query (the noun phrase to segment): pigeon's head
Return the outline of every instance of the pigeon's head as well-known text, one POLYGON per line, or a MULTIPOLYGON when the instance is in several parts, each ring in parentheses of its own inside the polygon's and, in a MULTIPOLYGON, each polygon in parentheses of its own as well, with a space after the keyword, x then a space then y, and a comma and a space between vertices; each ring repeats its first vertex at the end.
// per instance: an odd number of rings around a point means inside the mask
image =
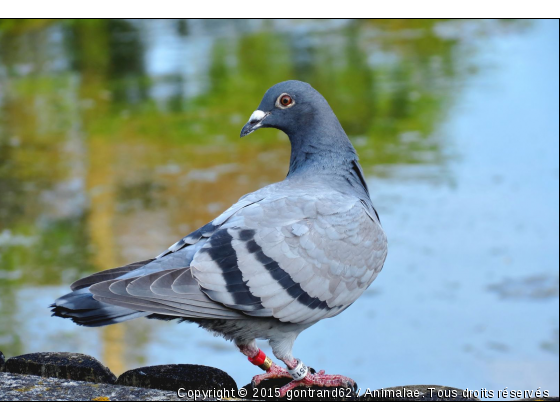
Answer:
POLYGON ((274 85, 266 92, 258 108, 252 115, 241 131, 241 138, 260 128, 269 127, 279 129, 288 135, 291 145, 290 163, 288 177, 299 174, 307 176, 320 176, 324 180, 326 176, 343 177, 356 166, 358 159, 356 152, 338 120, 325 98, 307 83, 291 80, 274 85))
POLYGON ((329 105, 322 95, 307 83, 294 80, 290 80, 273 85, 265 94, 257 110, 253 112, 247 123, 242 130, 240 136, 243 137, 260 128, 269 127, 278 129, 286 133, 291 138, 293 134, 303 131, 317 121, 318 117, 324 118, 331 115, 338 122, 329 105))

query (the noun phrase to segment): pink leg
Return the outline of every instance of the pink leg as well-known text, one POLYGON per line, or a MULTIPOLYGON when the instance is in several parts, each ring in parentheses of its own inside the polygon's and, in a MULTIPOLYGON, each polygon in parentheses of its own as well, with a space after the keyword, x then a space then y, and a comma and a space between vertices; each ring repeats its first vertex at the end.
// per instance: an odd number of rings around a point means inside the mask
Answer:
MULTIPOLYGON (((316 373, 312 373, 309 370, 307 374, 302 380, 294 380, 279 389, 280 397, 284 397, 288 391, 300 386, 305 387, 319 386, 322 387, 336 387, 351 388, 355 389, 356 387, 355 381, 350 378, 340 375, 326 375, 324 369, 316 373)), ((298 365, 298 360, 291 357, 283 360, 290 369, 294 369, 298 365)))
POLYGON ((267 379, 284 378, 291 378, 290 373, 284 368, 273 363, 269 369, 265 373, 258 375, 254 376, 252 380, 252 386, 255 387, 259 385, 262 381, 267 379))
MULTIPOLYGON (((306 376, 302 379, 298 380, 293 380, 286 385, 280 388, 280 397, 284 397, 288 391, 292 390, 297 387, 310 387, 314 386, 325 387, 331 387, 356 388, 355 381, 350 378, 340 375, 326 375, 324 369, 316 373, 307 372, 306 376)), ((281 367, 269 360, 269 365, 266 366, 266 372, 262 374, 254 376, 252 380, 252 386, 256 388, 263 380, 281 378, 293 378, 287 369, 281 367)), ((237 344, 242 353, 246 355, 253 364, 263 363, 262 361, 256 362, 259 356, 264 357, 264 353, 261 352, 254 341, 250 343, 237 344)), ((281 359, 289 369, 295 369, 299 361, 291 357, 281 359)))

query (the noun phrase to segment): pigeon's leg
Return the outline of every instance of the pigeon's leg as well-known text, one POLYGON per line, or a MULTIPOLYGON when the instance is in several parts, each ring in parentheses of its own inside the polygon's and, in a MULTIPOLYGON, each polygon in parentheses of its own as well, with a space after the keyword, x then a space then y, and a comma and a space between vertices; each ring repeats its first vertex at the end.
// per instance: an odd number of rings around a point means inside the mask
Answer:
POLYGON ((324 369, 316 373, 311 373, 310 369, 305 366, 301 361, 290 356, 281 358, 288 367, 288 371, 293 378, 291 382, 280 388, 279 393, 280 398, 285 396, 287 392, 297 387, 310 387, 314 386, 327 387, 339 387, 356 389, 356 382, 350 378, 340 375, 326 375, 324 369))
POLYGON ((255 340, 250 341, 252 342, 236 342, 236 344, 242 353, 247 356, 250 362, 262 368, 266 372, 264 373, 253 377, 252 382, 253 387, 258 386, 264 379, 283 378, 290 378, 292 377, 287 370, 271 361, 257 346, 255 340))
POLYGON ((292 378, 288 371, 284 368, 274 363, 273 362, 271 366, 265 373, 258 375, 254 376, 251 383, 253 387, 257 387, 261 382, 267 379, 284 378, 292 378))

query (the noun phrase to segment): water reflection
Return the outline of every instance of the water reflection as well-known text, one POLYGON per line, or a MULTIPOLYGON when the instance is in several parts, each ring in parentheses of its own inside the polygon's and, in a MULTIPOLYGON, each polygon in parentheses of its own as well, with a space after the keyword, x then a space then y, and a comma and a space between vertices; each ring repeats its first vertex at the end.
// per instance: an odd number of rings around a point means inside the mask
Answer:
MULTIPOLYGON (((259 102, 265 89, 281 80, 298 79, 308 81, 326 97, 357 148, 367 176, 386 181, 397 191, 412 182, 453 186, 461 182, 460 175, 449 168, 465 151, 449 139, 445 126, 470 79, 489 69, 479 57, 486 40, 509 36, 524 37, 536 23, 524 21, 459 21, 419 20, 306 21, 89 20, 78 21, 38 20, 17 22, 0 19, 0 347, 8 356, 30 351, 81 351, 101 357, 117 375, 125 369, 153 362, 155 351, 161 363, 193 361, 153 347, 169 325, 141 320, 100 330, 90 330, 48 318, 48 303, 79 275, 154 256, 178 238, 214 217, 242 195, 284 177, 289 154, 285 135, 268 129, 247 140, 238 140, 239 130, 259 102)), ((381 182, 376 197, 384 194, 379 206, 389 220, 409 192, 387 194, 381 182)), ((457 282, 430 298, 452 300, 461 283, 457 282)), ((203 335, 194 341, 221 354, 226 351, 203 335)), ((500 343, 485 339, 491 349, 503 348, 500 343)), ((558 278, 555 272, 543 274, 557 285, 558 278)), ((393 235, 391 245, 398 255, 400 245, 393 235)), ((416 262, 402 258, 413 274, 416 262)), ((185 348, 194 355, 197 349, 190 342, 185 348)), ((364 316, 375 315, 375 309, 367 308, 364 316)), ((404 222, 414 216, 406 214, 398 216, 404 222)), ((375 292, 370 299, 382 300, 375 292)), ((233 349, 230 360, 238 360, 233 349)), ((401 238, 412 244, 415 238, 401 238)), ((542 342, 555 336, 553 331, 542 342)), ((426 249, 426 258, 434 256, 426 249)))
MULTIPOLYGON (((79 22, 45 22, 22 28, 5 23, 0 45, 2 85, 1 178, 3 195, 0 226, 13 234, 40 238, 32 249, 20 253, 20 259, 34 253, 41 261, 20 261, 10 267, 24 269, 20 279, 33 284, 57 284, 57 270, 70 268, 62 244, 73 254, 71 267, 80 271, 105 268, 123 262, 115 253, 114 242, 136 230, 134 226, 152 227, 156 232, 183 233, 207 220, 241 195, 283 177, 288 150, 285 142, 276 141, 284 135, 271 131, 247 142, 237 140, 239 128, 258 103, 264 89, 282 79, 307 79, 328 98, 342 123, 358 147, 364 167, 370 172, 390 176, 388 165, 422 164, 445 165, 444 144, 435 132, 463 76, 460 61, 451 57, 456 40, 435 36, 436 21, 281 22, 145 21, 94 20, 79 22), (142 222, 164 212, 168 214, 152 223, 142 222), (37 269, 33 276, 24 273, 33 266, 37 269)), ((165 244, 155 238, 140 245, 142 254, 159 249, 165 244)), ((18 253, 17 246, 3 253, 3 257, 18 253)))

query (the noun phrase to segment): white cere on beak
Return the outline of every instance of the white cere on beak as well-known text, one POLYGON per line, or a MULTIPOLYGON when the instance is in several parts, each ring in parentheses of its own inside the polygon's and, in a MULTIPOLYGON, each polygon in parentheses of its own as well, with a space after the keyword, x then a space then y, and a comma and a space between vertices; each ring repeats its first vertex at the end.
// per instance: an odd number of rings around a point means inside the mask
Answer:
POLYGON ((266 113, 260 110, 255 110, 250 117, 248 122, 252 124, 261 121, 266 115, 266 113))
POLYGON ((255 110, 252 114, 247 123, 243 128, 241 132, 240 136, 243 137, 253 132, 263 126, 263 120, 271 113, 267 113, 260 110, 255 110))

